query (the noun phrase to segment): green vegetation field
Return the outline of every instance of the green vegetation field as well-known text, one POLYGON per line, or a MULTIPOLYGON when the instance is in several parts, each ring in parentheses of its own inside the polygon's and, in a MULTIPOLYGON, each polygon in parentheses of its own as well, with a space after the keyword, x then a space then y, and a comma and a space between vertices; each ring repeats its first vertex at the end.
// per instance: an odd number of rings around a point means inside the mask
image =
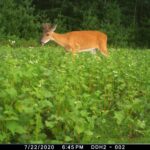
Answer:
POLYGON ((0 47, 0 143, 150 143, 150 50, 116 49, 110 49, 110 55, 107 59, 98 52, 95 56, 89 53, 83 53, 77 54, 74 61, 73 61, 70 53, 65 53, 64 49, 59 47, 53 47, 49 46, 43 47, 34 47, 24 48, 26 47, 15 48, 8 46, 0 47))

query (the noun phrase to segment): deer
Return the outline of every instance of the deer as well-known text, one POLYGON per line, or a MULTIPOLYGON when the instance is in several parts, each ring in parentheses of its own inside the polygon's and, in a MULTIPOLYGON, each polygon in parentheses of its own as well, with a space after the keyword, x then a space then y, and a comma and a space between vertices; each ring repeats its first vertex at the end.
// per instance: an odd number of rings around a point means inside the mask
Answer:
POLYGON ((56 29, 57 25, 52 25, 48 23, 46 23, 42 25, 43 29, 43 35, 41 39, 41 44, 43 45, 50 41, 54 41, 55 42, 59 45, 65 48, 66 51, 71 51, 73 55, 77 53, 78 52, 84 52, 89 51, 95 54, 96 53, 96 49, 98 49, 103 55, 107 57, 108 56, 107 45, 107 36, 105 33, 98 31, 93 30, 89 30, 73 31, 61 34, 59 33, 54 32, 56 29))

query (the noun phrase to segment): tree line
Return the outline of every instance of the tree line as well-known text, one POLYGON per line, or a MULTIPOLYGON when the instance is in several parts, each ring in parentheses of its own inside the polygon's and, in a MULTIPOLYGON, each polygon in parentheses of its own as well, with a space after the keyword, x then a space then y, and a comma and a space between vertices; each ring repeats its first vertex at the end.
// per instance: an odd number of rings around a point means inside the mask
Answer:
POLYGON ((106 32, 108 36, 108 41, 110 45, 119 46, 135 46, 150 47, 150 41, 149 43, 150 35, 150 1, 148 0, 100 0, 37 0, 26 0, 22 1, 18 0, 0 0, 0 34, 4 36, 15 36, 26 39, 33 38, 37 38, 42 32, 41 28, 41 24, 45 22, 49 22, 58 25, 57 32, 63 33, 68 31, 77 30, 98 30, 106 32))

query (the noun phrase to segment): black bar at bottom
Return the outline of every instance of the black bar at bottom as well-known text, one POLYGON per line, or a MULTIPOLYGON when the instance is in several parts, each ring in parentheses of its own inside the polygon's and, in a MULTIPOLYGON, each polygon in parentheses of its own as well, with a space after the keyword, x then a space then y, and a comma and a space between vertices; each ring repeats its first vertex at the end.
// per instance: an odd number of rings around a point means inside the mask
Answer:
POLYGON ((118 150, 139 149, 143 150, 146 149, 150 149, 150 144, 0 144, 0 149, 3 150, 9 148, 7 149, 24 150, 89 150, 87 149, 92 150, 118 150))

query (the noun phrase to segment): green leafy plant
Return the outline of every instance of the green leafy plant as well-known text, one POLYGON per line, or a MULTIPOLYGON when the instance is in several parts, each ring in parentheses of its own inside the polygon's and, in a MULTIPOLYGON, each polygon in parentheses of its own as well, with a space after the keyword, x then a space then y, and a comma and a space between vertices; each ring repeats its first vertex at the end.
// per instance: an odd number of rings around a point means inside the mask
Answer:
POLYGON ((150 120, 149 113, 150 109, 149 100, 150 95, 149 78, 150 73, 148 68, 150 64, 149 54, 149 50, 142 51, 140 50, 124 49, 110 50, 110 56, 106 59, 98 52, 94 56, 89 53, 83 53, 77 54, 74 61, 73 61, 70 53, 65 53, 63 49, 58 47, 20 47, 4 46, 0 48, 0 106, 0 143, 84 143, 99 142, 103 143, 128 142, 135 142, 139 141, 144 142, 148 142, 150 128, 149 130, 150 120))

